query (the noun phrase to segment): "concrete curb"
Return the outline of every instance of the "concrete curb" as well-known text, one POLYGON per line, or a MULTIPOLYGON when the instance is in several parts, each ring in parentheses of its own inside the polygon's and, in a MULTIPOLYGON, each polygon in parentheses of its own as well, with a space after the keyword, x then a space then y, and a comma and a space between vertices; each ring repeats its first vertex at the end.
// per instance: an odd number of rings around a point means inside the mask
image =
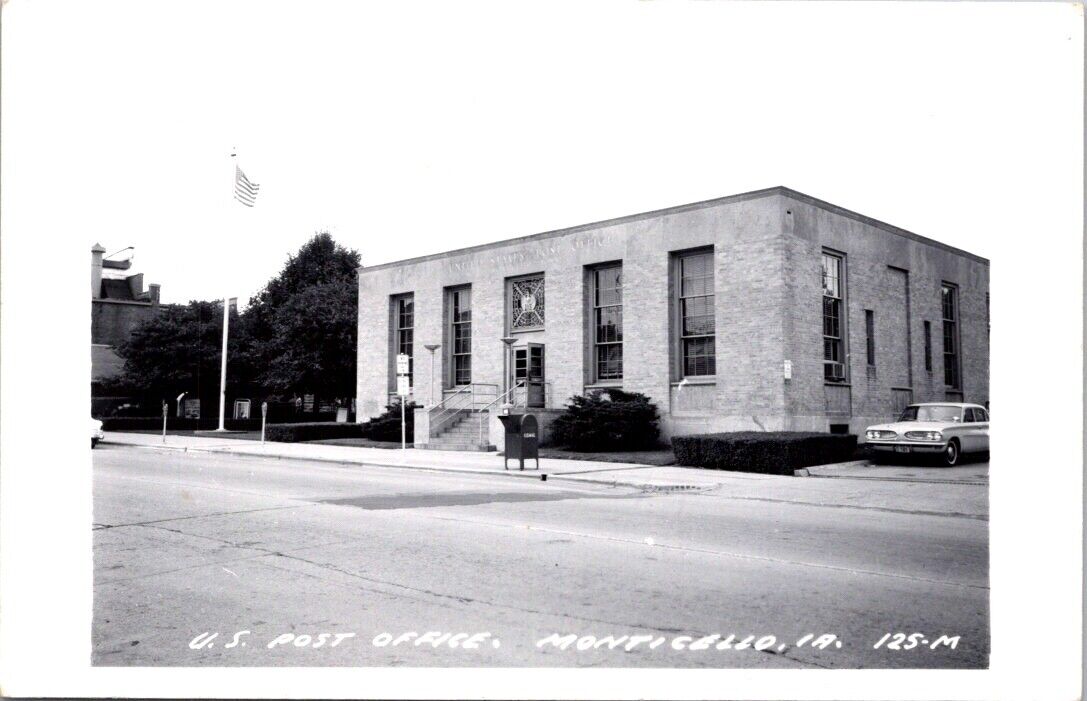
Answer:
POLYGON ((927 484, 943 484, 973 486, 988 486, 988 482, 969 480, 960 480, 929 478, 920 478, 885 476, 840 475, 824 475, 814 474, 809 476, 814 478, 852 480, 894 482, 918 483, 927 484))
MULTIPOLYGON (((303 462, 314 462, 347 466, 366 467, 370 466, 434 472, 491 475, 509 475, 525 477, 536 477, 544 473, 534 470, 528 471, 512 470, 503 472, 466 468, 418 466, 392 463, 365 462, 313 456, 301 457, 245 450, 227 449, 215 447, 165 446, 120 443, 114 442, 109 444, 129 448, 156 450, 165 450, 175 452, 213 453, 238 456, 280 460, 295 460, 303 462)), ((548 479, 554 479, 554 475, 550 475, 548 479)))
POLYGON ((846 462, 814 466, 795 471, 793 475, 814 478, 852 480, 935 484, 944 484, 978 486, 989 486, 987 481, 960 479, 949 479, 936 476, 906 477, 900 477, 889 475, 830 474, 821 473, 825 470, 835 470, 856 467, 875 467, 870 460, 857 460, 846 462))
POLYGON ((813 465, 803 469, 807 470, 816 468, 819 469, 838 469, 866 465, 870 464, 868 459, 860 459, 862 460, 857 460, 820 465, 813 465))
POLYGON ((720 488, 720 483, 702 486, 680 483, 658 484, 591 477, 589 473, 604 473, 643 468, 649 468, 654 466, 618 467, 567 473, 551 473, 544 470, 511 470, 501 471, 454 467, 435 467, 376 462, 363 462, 321 457, 300 457, 232 449, 228 446, 222 447, 200 447, 138 444, 111 442, 110 445, 131 448, 177 452, 210 453, 281 460, 293 460, 358 467, 379 467, 451 474, 463 474, 505 476, 550 481, 562 480, 616 487, 628 487, 646 491, 701 491, 720 488))

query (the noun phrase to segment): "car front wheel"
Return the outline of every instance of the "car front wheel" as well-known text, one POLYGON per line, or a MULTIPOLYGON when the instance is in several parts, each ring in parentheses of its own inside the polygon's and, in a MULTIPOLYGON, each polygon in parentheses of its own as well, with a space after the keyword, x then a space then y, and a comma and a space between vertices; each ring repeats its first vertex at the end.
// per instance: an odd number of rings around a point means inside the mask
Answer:
POLYGON ((945 466, 951 467, 956 465, 959 459, 960 452, 958 443, 953 440, 949 441, 942 454, 942 461, 945 466))

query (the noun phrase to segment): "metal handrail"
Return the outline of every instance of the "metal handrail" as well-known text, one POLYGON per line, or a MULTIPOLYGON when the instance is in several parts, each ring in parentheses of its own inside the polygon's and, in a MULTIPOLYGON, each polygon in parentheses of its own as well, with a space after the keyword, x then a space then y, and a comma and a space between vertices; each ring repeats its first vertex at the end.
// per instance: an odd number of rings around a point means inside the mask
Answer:
POLYGON ((452 400, 468 392, 473 392, 473 404, 474 402, 474 389, 473 385, 466 385, 447 396, 443 397, 442 401, 433 407, 428 413, 430 417, 429 425, 430 429, 430 435, 434 435, 434 431, 435 427, 446 421, 460 409, 453 409, 445 405, 452 400), (440 418, 435 419, 435 411, 440 418))
POLYGON ((466 407, 461 406, 455 407, 447 406, 447 402, 471 392, 470 408, 476 408, 476 387, 494 387, 497 393, 497 384, 483 383, 472 383, 464 386, 445 397, 427 413, 430 415, 429 427, 431 436, 435 435, 435 429, 439 426, 453 418, 457 413, 466 407))
POLYGON ((482 446, 484 439, 483 440, 484 419, 491 408, 510 395, 519 387, 526 385, 526 379, 516 380, 512 387, 506 392, 484 407, 479 411, 480 417, 480 443, 482 446))

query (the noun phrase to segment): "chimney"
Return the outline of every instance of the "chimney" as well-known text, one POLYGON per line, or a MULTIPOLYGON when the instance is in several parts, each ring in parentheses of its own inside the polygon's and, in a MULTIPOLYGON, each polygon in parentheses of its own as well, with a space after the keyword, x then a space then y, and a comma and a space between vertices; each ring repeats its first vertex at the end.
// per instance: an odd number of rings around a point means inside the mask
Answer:
POLYGON ((133 299, 138 300, 140 299, 143 292, 143 273, 131 275, 126 277, 126 281, 133 299))
POLYGON ((91 250, 92 256, 91 283, 92 299, 98 299, 101 295, 101 288, 103 261, 105 250, 100 244, 96 243, 91 250))
POLYGON ((160 299, 160 284, 155 284, 153 283, 148 285, 149 293, 152 304, 157 307, 159 303, 160 299))

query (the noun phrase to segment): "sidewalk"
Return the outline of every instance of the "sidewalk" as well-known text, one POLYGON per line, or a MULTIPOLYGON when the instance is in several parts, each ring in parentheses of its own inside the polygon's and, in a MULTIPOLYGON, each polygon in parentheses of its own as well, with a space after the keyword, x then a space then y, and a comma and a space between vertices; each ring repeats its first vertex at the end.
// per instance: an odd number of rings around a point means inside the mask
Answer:
MULTIPOLYGON (((237 437, 225 438, 212 435, 194 436, 168 435, 164 444, 161 434, 108 432, 104 442, 171 450, 224 453, 284 459, 309 460, 347 464, 368 465, 484 474, 520 472, 517 461, 509 461, 509 471, 503 469, 503 458, 495 453, 381 448, 335 445, 315 442, 287 443, 246 440, 237 437)), ((523 474, 538 479, 541 473, 555 475, 644 469, 649 466, 634 464, 541 458, 539 471, 535 470, 536 460, 526 461, 526 468, 523 474)))
POLYGON ((275 443, 201 436, 167 436, 165 445, 158 434, 108 432, 104 443, 159 450, 226 454, 288 460, 326 462, 358 467, 369 466, 452 473, 483 474, 539 480, 545 475, 550 480, 630 487, 647 491, 692 492, 722 498, 829 507, 871 509, 901 513, 963 517, 988 520, 988 489, 975 483, 941 484, 849 479, 817 479, 706 470, 681 467, 658 467, 621 463, 541 458, 539 471, 528 467, 536 462, 528 460, 522 473, 511 459, 509 471, 503 470, 503 458, 493 453, 422 450, 395 450, 308 443, 275 443))
POLYGON ((978 486, 988 485, 989 473, 989 463, 985 461, 966 461, 954 467, 947 467, 916 462, 912 464, 874 464, 867 460, 816 466, 808 468, 811 477, 939 483, 950 484, 972 484, 978 486))

